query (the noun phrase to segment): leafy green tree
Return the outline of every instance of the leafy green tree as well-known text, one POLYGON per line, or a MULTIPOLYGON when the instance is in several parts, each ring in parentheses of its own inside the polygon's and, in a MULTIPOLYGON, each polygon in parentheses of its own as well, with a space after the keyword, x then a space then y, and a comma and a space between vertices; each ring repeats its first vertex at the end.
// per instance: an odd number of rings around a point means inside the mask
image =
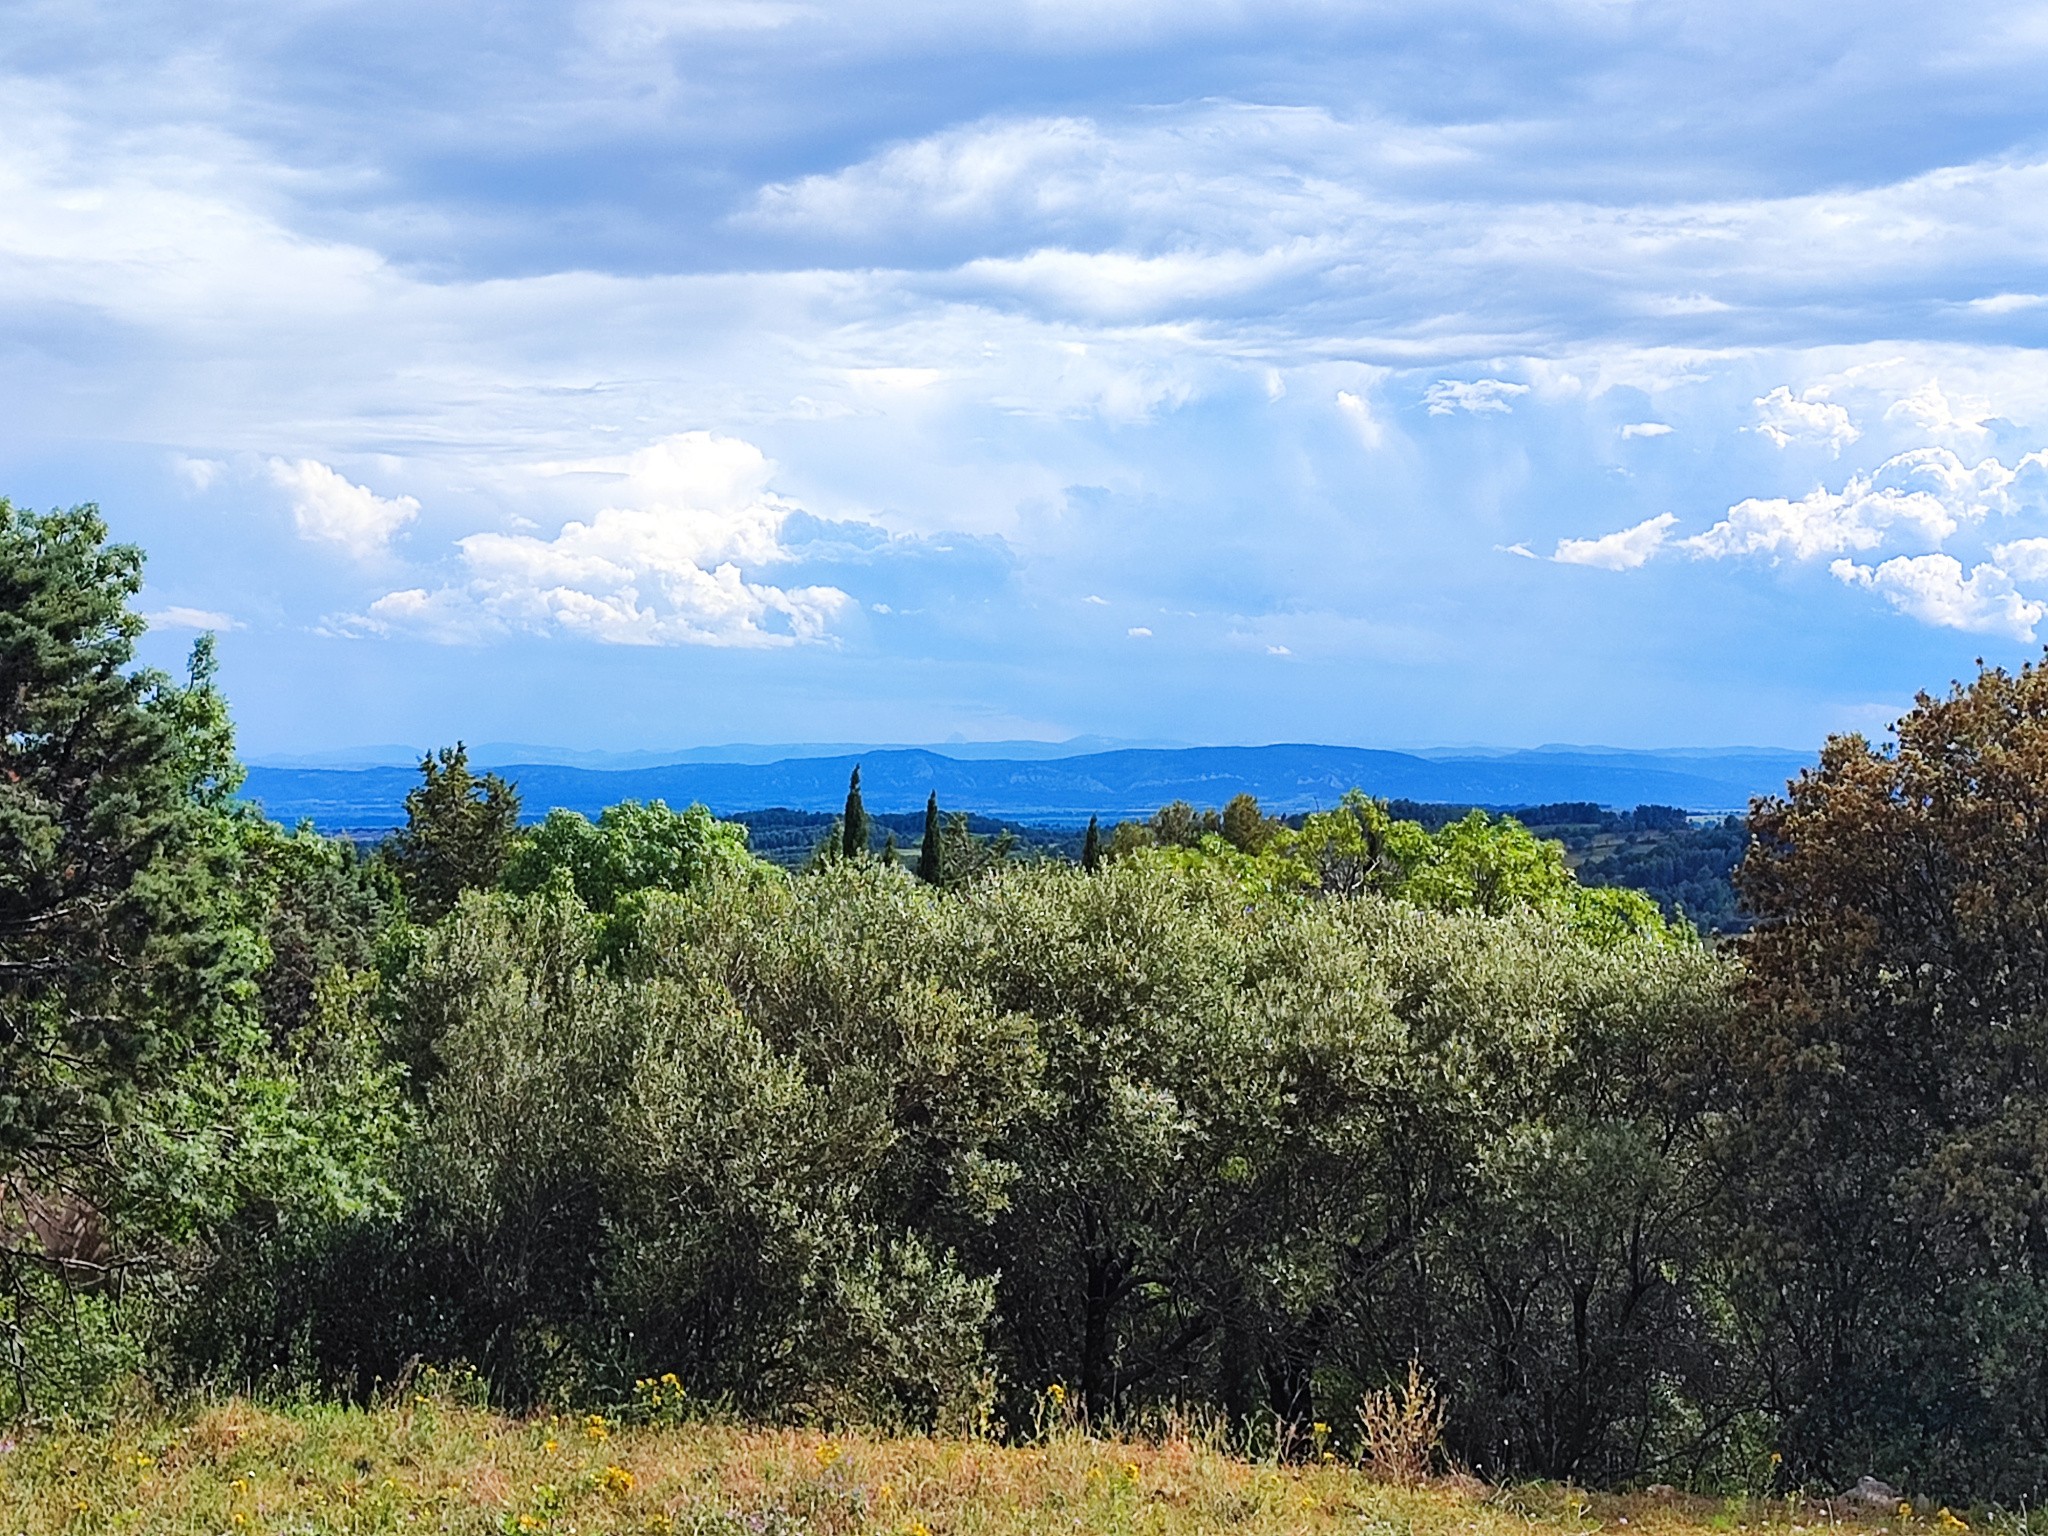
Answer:
POLYGON ((360 975, 375 968, 379 940, 400 905, 393 874, 380 860, 361 858, 353 841, 320 836, 309 824, 290 832, 267 820, 245 816, 237 821, 241 844, 240 896, 249 920, 259 929, 266 953, 258 982, 264 1018, 274 1041, 284 1048, 316 1026, 321 988, 335 975, 360 975))
POLYGON ((676 813, 663 802, 625 801, 605 809, 595 823, 576 812, 559 808, 520 835, 506 863, 502 884, 515 893, 532 894, 564 880, 588 909, 610 915, 631 894, 650 890, 681 891, 704 885, 717 876, 751 879, 766 878, 769 870, 748 852, 745 826, 716 820, 701 804, 676 813))
POLYGON ((1104 854, 1105 860, 1114 861, 1128 857, 1143 850, 1157 846, 1157 840, 1149 824, 1125 820, 1119 822, 1112 828, 1104 854))
POLYGON ((1198 810, 1186 800, 1176 800, 1164 806, 1151 817, 1150 828, 1155 842, 1160 845, 1190 847, 1197 846, 1204 836, 1221 834, 1223 827, 1221 819, 1213 809, 1198 810))
POLYGON ((469 769, 465 744, 459 742, 421 760, 422 783, 406 795, 407 823, 387 844, 387 856, 398 877, 413 918, 430 923, 447 914, 462 891, 495 887, 503 874, 518 826, 520 803, 515 787, 495 774, 473 775, 469 769))
POLYGON ((1300 829, 1275 840, 1276 851, 1311 868, 1324 894, 1339 896, 1399 893, 1430 855, 1429 836, 1418 823, 1391 818, 1384 802, 1374 800, 1355 789, 1347 793, 1335 810, 1310 814, 1300 829))
POLYGON ((1992 667, 1942 696, 1921 695, 1883 747, 1854 734, 1832 738, 1784 797, 1757 801, 1738 886, 1757 923, 1742 945, 1754 1006, 1745 1013, 1728 1147, 1732 1210, 1744 1228, 1746 1297, 1794 1480, 1905 1472, 1996 1498, 2026 1498, 2048 1478, 2048 1383, 2039 1372, 2039 1320, 2048 1314, 2048 672, 2038 663, 2011 673, 1992 667))
POLYGON ((1248 793, 1242 793, 1232 798, 1225 806, 1222 817, 1221 836, 1242 853, 1256 855, 1263 852, 1283 827, 1283 823, 1263 815, 1256 797, 1248 793))
POLYGON ((848 859, 866 857, 870 849, 870 828, 860 789, 860 768, 857 763, 851 773, 842 822, 841 855, 848 859))
POLYGON ((941 818, 935 791, 929 795, 925 813, 916 872, 920 880, 928 884, 937 885, 943 883, 946 875, 941 818))
POLYGON ((1085 834, 1081 858, 1081 864, 1084 870, 1091 874, 1099 871, 1103 861, 1103 852, 1099 819, 1091 815, 1085 834))

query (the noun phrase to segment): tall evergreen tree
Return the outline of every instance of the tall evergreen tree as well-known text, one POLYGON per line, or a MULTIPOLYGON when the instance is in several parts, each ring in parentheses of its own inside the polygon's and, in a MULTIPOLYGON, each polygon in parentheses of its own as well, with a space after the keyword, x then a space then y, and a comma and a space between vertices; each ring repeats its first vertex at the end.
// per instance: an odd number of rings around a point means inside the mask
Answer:
POLYGON ((937 799, 935 791, 930 794, 925 814, 922 838, 916 872, 920 879, 932 884, 939 884, 943 878, 942 830, 937 799))
POLYGON ((391 839, 387 855, 404 891, 412 917, 433 922, 452 909, 462 890, 495 887, 505 867, 518 826, 520 801, 514 785, 494 774, 475 775, 469 770, 465 745, 461 742, 422 759, 422 783, 406 795, 407 824, 391 839))
POLYGON ((865 856, 869 850, 870 830, 860 788, 860 766, 856 764, 851 774, 842 823, 842 855, 849 859, 865 856))
POLYGON ((1092 815, 1087 827, 1080 863, 1086 872, 1093 873, 1100 869, 1102 861, 1102 847, 1099 820, 1092 815))

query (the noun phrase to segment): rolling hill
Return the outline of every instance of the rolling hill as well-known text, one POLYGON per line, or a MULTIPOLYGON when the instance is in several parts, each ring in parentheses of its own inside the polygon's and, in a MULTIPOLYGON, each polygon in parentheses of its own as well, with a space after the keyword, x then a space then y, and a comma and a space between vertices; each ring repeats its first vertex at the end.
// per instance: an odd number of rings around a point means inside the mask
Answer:
MULTIPOLYGON (((968 759, 920 748, 753 762, 680 762, 615 770, 544 763, 509 764, 496 769, 518 784, 529 817, 560 806, 589 814, 624 799, 701 802, 720 814, 776 807, 829 812, 843 803, 849 773, 859 762, 867 806, 877 812, 918 811, 933 792, 944 807, 1055 825, 1144 816, 1171 800, 1218 806, 1242 791, 1256 795, 1270 813, 1284 814, 1328 807, 1354 786, 1380 797, 1504 807, 1559 801, 1590 801, 1617 808, 1652 802, 1702 812, 1741 811, 1753 795, 1778 791, 1809 758, 1786 750, 1630 752, 1596 748, 1545 748, 1488 755, 1442 756, 1334 746, 1285 745, 1116 750, 1045 759, 968 759)), ((373 830, 397 824, 417 772, 405 767, 321 768, 252 766, 244 794, 283 822, 309 819, 324 830, 373 830)))

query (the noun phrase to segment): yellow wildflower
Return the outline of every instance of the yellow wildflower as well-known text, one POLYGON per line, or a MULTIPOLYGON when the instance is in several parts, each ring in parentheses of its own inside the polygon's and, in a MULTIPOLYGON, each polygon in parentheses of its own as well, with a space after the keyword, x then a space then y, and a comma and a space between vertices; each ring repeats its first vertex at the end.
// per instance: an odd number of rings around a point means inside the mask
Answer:
POLYGON ((606 1465, 601 1477, 601 1486, 606 1493, 619 1497, 629 1494, 634 1490, 637 1480, 631 1472, 615 1464, 606 1465))
POLYGON ((817 1447, 814 1452, 815 1458, 821 1469, 829 1469, 841 1458, 842 1450, 838 1444, 828 1440, 817 1447))
POLYGON ((601 1443, 609 1439, 609 1430, 606 1420, 602 1415, 593 1413, 586 1416, 584 1423, 585 1435, 594 1442, 601 1443))

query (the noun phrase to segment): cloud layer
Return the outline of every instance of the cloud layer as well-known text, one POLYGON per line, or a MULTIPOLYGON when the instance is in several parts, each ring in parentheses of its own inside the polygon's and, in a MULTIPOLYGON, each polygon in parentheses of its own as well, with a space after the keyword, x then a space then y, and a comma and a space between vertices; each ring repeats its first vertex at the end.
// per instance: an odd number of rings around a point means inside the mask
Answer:
POLYGON ((0 148, 0 456, 17 500, 100 503, 152 552, 150 605, 165 627, 235 615, 223 652, 254 741, 435 739, 449 731, 673 741, 678 719, 701 737, 1109 732, 1195 739, 1808 739, 1951 673, 1973 645, 2029 643, 2047 598, 2048 164, 2038 136, 2048 35, 2018 3, 1808 9, 1655 0, 1442 6, 922 0, 875 9, 746 0, 365 4, 135 13, 114 28, 73 7, 34 8, 0 48, 14 127, 0 148))

